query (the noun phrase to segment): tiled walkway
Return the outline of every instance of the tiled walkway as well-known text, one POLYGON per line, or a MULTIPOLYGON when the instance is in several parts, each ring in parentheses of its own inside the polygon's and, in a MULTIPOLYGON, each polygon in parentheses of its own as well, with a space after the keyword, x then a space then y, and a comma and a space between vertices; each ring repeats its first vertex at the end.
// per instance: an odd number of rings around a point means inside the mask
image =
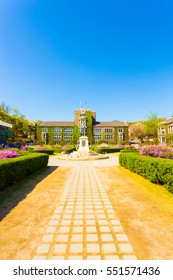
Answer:
POLYGON ((45 233, 33 259, 79 260, 101 260, 122 259, 126 260, 131 259, 137 259, 119 220, 113 207, 97 174, 93 162, 78 162, 74 164, 74 168, 71 176, 68 180, 64 188, 64 194, 60 203, 55 210, 46 229, 45 233))

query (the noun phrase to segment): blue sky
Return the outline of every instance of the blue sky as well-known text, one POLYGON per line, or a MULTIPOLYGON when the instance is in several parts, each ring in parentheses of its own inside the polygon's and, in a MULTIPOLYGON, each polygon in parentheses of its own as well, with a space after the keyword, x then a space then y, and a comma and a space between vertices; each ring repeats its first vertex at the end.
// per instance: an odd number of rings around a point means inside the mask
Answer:
POLYGON ((169 117, 173 112, 173 0, 124 0, 120 1, 114 0, 38 0, 0 0, 0 102, 4 102, 12 107, 17 107, 29 120, 73 120, 73 110, 79 108, 81 103, 83 107, 89 108, 97 112, 97 120, 106 121, 118 120, 135 121, 147 118, 150 112, 158 113, 160 117, 169 117))

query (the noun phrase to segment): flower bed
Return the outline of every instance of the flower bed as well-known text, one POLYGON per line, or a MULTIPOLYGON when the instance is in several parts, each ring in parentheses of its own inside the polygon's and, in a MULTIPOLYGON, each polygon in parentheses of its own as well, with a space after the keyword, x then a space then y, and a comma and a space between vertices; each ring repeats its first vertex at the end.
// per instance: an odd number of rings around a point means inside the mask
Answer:
POLYGON ((128 169, 133 172, 138 174, 150 180, 151 182, 163 185, 171 192, 173 193, 173 161, 169 159, 158 158, 154 158, 146 156, 141 156, 135 153, 120 153, 119 160, 120 165, 128 169))
POLYGON ((19 153, 15 152, 17 151, 7 150, 2 150, 0 153, 0 160, 4 160, 8 158, 14 158, 19 156, 19 153))
POLYGON ((21 156, 21 157, 12 158, 0 161, 0 190, 5 188, 5 187, 10 185, 17 181, 19 181, 24 178, 38 170, 46 166, 47 166, 49 156, 45 154, 36 154, 32 153, 30 154, 21 156))
POLYGON ((159 158, 164 158, 173 159, 173 148, 167 147, 168 146, 154 145, 145 146, 147 145, 143 146, 139 148, 140 152, 140 155, 147 156, 149 156, 159 158))

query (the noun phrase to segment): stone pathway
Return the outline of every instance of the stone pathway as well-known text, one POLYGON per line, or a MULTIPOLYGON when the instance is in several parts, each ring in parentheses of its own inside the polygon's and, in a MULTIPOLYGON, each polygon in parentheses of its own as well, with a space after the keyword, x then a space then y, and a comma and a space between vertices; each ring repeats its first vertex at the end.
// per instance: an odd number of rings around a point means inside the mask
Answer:
MULTIPOLYGON (((97 174, 94 166, 100 164, 95 162, 70 162, 74 167, 71 176, 64 187, 64 193, 61 202, 54 211, 41 242, 33 259, 36 260, 40 259, 61 260, 117 260, 121 259, 126 260, 133 259, 137 259, 127 237, 106 193, 104 187, 97 174)), ((103 165, 103 160, 99 162, 103 165)), ((53 164, 55 159, 51 160, 53 164)), ((61 162, 62 165, 67 163, 61 162)), ((109 161, 106 162, 107 166, 109 161)))

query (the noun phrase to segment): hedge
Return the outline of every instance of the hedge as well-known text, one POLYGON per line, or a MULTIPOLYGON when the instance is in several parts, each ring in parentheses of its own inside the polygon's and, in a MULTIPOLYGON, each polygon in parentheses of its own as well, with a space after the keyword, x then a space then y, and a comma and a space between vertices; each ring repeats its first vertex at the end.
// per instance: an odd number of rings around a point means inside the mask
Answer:
POLYGON ((133 172, 143 176, 144 177, 148 179, 152 182, 157 184, 164 185, 172 194, 173 192, 173 160, 170 159, 154 158, 146 156, 141 156, 134 153, 120 153, 119 157, 119 161, 120 165, 126 168, 127 168, 133 172))
POLYGON ((119 152, 123 149, 125 148, 99 148, 94 151, 98 152, 99 154, 106 153, 114 153, 119 152))
POLYGON ((30 150, 30 152, 35 153, 42 153, 50 155, 52 155, 54 152, 53 148, 52 150, 50 149, 48 150, 30 150))
POLYGON ((38 170, 46 166, 47 166, 49 156, 45 154, 35 154, 33 153, 28 155, 22 156, 15 158, 7 159, 0 161, 0 190, 1 190, 17 181, 19 181, 24 178, 38 170))

